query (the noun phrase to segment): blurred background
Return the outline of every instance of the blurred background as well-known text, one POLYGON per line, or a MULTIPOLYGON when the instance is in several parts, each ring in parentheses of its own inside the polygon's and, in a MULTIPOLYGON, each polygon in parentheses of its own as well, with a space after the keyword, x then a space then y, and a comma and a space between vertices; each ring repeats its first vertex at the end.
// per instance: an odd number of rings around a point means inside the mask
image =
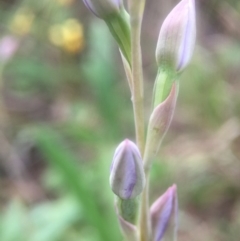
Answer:
MULTIPOLYGON (((118 241, 122 240, 114 211, 113 196, 108 183, 110 163, 116 146, 125 138, 134 139, 134 128, 130 94, 117 47, 103 21, 96 18, 88 11, 80 0, 0 0, 0 158, 0 241, 118 241)), ((151 178, 151 203, 173 183, 178 184, 179 206, 180 210, 179 241, 240 241, 240 79, 240 2, 236 0, 196 0, 197 10, 197 42, 193 60, 181 76, 180 93, 173 122, 159 154, 154 163, 151 178)), ((145 83, 145 102, 146 124, 150 113, 152 89, 157 70, 154 54, 159 31, 162 22, 178 0, 152 0, 147 2, 144 18, 142 40, 145 83)))

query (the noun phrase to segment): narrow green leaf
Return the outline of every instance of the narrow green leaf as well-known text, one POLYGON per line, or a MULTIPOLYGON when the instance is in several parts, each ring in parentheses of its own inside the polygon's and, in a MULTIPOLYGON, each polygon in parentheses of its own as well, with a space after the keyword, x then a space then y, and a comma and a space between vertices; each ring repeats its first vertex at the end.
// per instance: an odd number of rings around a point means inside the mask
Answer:
POLYGON ((107 220, 105 223, 103 211, 100 211, 96 201, 97 197, 95 197, 88 186, 84 177, 84 170, 78 167, 77 161, 70 151, 66 147, 58 134, 51 129, 46 127, 43 127, 36 131, 35 135, 38 146, 42 152, 48 162, 61 173, 66 183, 79 202, 83 208, 84 215, 90 224, 97 229, 99 233, 100 239, 106 241, 110 241, 115 240, 107 225, 107 220))

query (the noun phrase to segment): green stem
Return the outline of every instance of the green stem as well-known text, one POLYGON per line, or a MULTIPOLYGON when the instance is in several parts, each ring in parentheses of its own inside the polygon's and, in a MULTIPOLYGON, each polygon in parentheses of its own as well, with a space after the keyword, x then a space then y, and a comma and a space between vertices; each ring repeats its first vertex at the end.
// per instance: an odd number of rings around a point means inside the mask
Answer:
POLYGON ((149 169, 145 169, 146 183, 145 187, 142 194, 142 198, 140 204, 140 209, 139 214, 140 218, 139 225, 139 241, 149 241, 151 236, 151 231, 150 233, 151 228, 150 226, 149 207, 149 175, 149 169))
POLYGON ((110 17, 105 20, 106 23, 112 35, 115 39, 118 44, 121 51, 125 58, 131 67, 131 51, 130 32, 129 17, 125 10, 123 8, 120 13, 116 15, 110 17))
POLYGON ((168 96, 171 90, 171 89, 173 82, 177 80, 178 76, 178 74, 173 71, 167 69, 161 68, 159 68, 155 82, 153 94, 153 109, 158 105, 164 101, 168 96))
POLYGON ((131 28, 131 36, 132 58, 132 76, 133 86, 132 97, 134 116, 135 123, 136 141, 142 155, 144 151, 144 121, 143 100, 143 95, 144 97, 143 88, 143 82, 142 63, 141 42, 140 44, 141 34, 141 29, 142 19, 145 2, 145 0, 130 0, 129 3, 130 20, 131 28))
MULTIPOLYGON (((129 6, 131 29, 131 36, 132 58, 132 81, 133 86, 132 97, 133 106, 135 123, 135 127, 137 144, 143 157, 144 153, 145 140, 144 133, 144 122, 143 99, 144 94, 143 91, 143 82, 142 63, 141 42, 140 44, 141 36, 141 29, 143 13, 145 5, 145 0, 129 0, 129 6)), ((148 194, 149 178, 149 173, 150 172, 146 171, 146 178, 147 182, 141 197, 139 219, 139 241, 149 241, 149 225, 149 207, 148 200, 149 192, 148 194)))

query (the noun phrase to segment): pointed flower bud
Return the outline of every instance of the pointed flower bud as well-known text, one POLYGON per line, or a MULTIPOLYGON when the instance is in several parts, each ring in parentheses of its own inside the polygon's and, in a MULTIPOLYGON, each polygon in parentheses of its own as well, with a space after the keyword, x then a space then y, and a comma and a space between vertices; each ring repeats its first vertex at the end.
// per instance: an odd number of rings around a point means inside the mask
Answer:
POLYGON ((145 183, 145 176, 143 168, 142 159, 138 147, 131 141, 126 139, 118 146, 115 152, 111 168, 110 179, 110 185, 113 191, 116 195, 122 199, 130 199, 134 198, 140 194, 143 190, 145 183))
POLYGON ((195 0, 181 0, 170 13, 164 21, 160 31, 156 52, 156 58, 159 65, 167 67, 177 71, 181 71, 189 62, 193 53, 195 43, 196 35, 196 31, 195 0))
POLYGON ((98 17, 102 19, 104 19, 119 12, 122 5, 122 0, 83 0, 83 1, 87 8, 91 11, 98 17))
POLYGON ((176 104, 176 102, 178 94, 178 82, 175 82, 172 86, 171 92, 170 93, 166 100, 164 101, 156 107, 155 108, 152 113, 149 120, 147 136, 145 155, 145 159, 149 162, 155 157, 158 152, 159 148, 164 137, 168 130, 171 123, 173 117, 176 104))
POLYGON ((168 240, 175 240, 174 238, 176 237, 178 225, 178 206, 177 193, 177 189, 176 185, 173 185, 158 199, 154 202, 150 209, 151 221, 152 225, 153 237, 153 241, 161 241, 164 235, 165 236, 170 236, 168 240))

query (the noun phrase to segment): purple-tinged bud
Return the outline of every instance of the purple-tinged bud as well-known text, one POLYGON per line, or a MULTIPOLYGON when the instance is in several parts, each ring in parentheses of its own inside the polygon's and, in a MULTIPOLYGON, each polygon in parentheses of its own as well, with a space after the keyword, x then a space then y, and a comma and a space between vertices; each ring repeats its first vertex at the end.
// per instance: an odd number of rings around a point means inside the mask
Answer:
POLYGON ((174 82, 170 93, 166 99, 166 100, 159 104, 159 105, 155 107, 150 117, 148 128, 146 145, 145 154, 145 158, 149 164, 158 152, 159 148, 164 137, 168 130, 172 120, 174 114, 178 92, 178 82, 174 82))
POLYGON ((111 167, 110 180, 110 185, 113 191, 116 195, 122 199, 130 199, 134 198, 140 194, 143 190, 145 183, 145 176, 143 168, 142 159, 138 147, 131 141, 126 139, 116 149, 111 167))
POLYGON ((98 17, 102 19, 104 19, 119 12, 122 5, 122 0, 83 0, 83 1, 87 8, 91 11, 98 17))
POLYGON ((164 21, 160 31, 156 52, 156 57, 158 65, 168 67, 176 71, 181 71, 189 62, 192 56, 195 44, 196 34, 196 27, 195 4, 195 0, 181 0, 170 13, 164 21))
POLYGON ((170 236, 169 240, 175 240, 177 234, 178 222, 178 208, 177 189, 176 185, 174 185, 170 187, 169 186, 168 190, 153 203, 150 209, 151 220, 153 236, 153 241, 161 241, 164 235, 166 236, 170 236))

